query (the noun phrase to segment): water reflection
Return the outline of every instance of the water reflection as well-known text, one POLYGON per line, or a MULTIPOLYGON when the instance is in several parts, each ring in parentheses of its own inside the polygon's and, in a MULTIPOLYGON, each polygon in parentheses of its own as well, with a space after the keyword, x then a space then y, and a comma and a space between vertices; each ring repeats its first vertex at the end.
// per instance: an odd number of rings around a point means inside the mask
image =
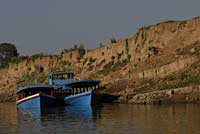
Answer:
POLYGON ((106 133, 113 134, 159 134, 163 133, 178 134, 199 134, 200 130, 200 105, 194 104, 187 104, 165 105, 158 106, 138 105, 108 104, 102 106, 92 107, 62 107, 50 109, 46 109, 39 112, 41 114, 34 114, 38 112, 38 111, 33 112, 21 110, 16 110, 15 105, 11 104, 0 104, 0 133, 20 133, 24 134, 31 133, 53 133, 84 134, 102 134, 106 133))
POLYGON ((24 110, 18 109, 18 112, 20 124, 20 133, 40 133, 38 132, 47 133, 62 133, 72 131, 77 131, 77 133, 81 129, 87 128, 92 129, 94 125, 93 122, 93 116, 92 107, 90 106, 86 106, 82 107, 74 106, 73 107, 69 106, 67 107, 62 107, 43 109, 38 109, 24 110), (28 119, 30 120, 23 120, 25 119, 29 118, 28 119))

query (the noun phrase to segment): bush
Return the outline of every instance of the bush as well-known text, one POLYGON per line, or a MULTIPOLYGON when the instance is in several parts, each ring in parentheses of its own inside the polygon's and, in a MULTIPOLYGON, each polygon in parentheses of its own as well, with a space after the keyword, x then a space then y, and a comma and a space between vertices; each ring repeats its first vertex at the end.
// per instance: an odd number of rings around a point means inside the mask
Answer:
POLYGON ((12 57, 9 62, 11 64, 18 64, 23 61, 29 58, 27 57, 29 56, 20 56, 18 57, 12 57))
POLYGON ((35 61, 36 59, 44 57, 44 54, 42 53, 33 55, 30 57, 32 61, 35 61))
POLYGON ((179 77, 181 80, 185 80, 187 77, 187 75, 183 72, 181 72, 179 77))
POLYGON ((164 79, 170 81, 176 80, 176 74, 171 74, 169 75, 164 79))
POLYGON ((27 73, 23 75, 20 79, 20 81, 22 81, 29 82, 34 80, 33 76, 31 76, 31 75, 27 73))

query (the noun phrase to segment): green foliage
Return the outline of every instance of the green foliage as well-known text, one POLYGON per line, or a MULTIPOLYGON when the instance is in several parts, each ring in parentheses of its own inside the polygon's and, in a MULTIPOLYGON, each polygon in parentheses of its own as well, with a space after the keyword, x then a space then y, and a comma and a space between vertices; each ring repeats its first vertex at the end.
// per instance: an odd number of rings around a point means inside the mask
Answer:
POLYGON ((164 78, 166 79, 164 80, 171 81, 178 79, 176 78, 176 74, 174 73, 172 74, 171 74, 164 78))
POLYGON ((80 44, 79 48, 77 49, 81 50, 84 50, 85 48, 84 44, 80 44))
POLYGON ((0 68, 6 67, 7 66, 9 62, 12 57, 17 57, 18 55, 17 49, 16 48, 14 44, 8 43, 3 43, 1 44, 0 45, 0 68))
POLYGON ((27 57, 29 56, 21 56, 17 57, 12 57, 9 61, 9 63, 14 64, 18 64, 23 61, 29 58, 27 57))
POLYGON ((38 80, 39 83, 44 83, 45 82, 47 78, 46 75, 43 75, 39 77, 38 80))
POLYGON ((114 62, 109 62, 108 64, 104 65, 103 70, 100 71, 100 73, 104 74, 108 74, 111 70, 113 63, 114 62))
POLYGON ((181 72, 179 76, 179 77, 181 80, 185 80, 187 77, 187 75, 183 72, 181 72))
POLYGON ((131 57, 130 53, 129 55, 128 53, 127 58, 130 62, 131 57))
POLYGON ((37 59, 44 57, 44 54, 42 53, 38 54, 36 54, 31 56, 30 58, 33 62, 34 61, 37 59))
POLYGON ((128 54, 126 59, 123 59, 122 62, 123 67, 124 66, 128 64, 130 62, 131 56, 132 55, 128 54))
MULTIPOLYGON (((67 53, 71 51, 78 51, 79 55, 78 60, 79 60, 84 56, 86 52, 85 49, 85 45, 84 44, 80 44, 79 46, 75 44, 74 47, 69 49, 70 50, 66 49, 63 49, 61 53, 61 55, 65 53, 67 53)), ((73 55, 69 56, 72 57, 72 56, 73 55)))
POLYGON ((24 74, 20 79, 20 81, 30 82, 34 80, 33 76, 28 73, 24 74))
POLYGON ((122 61, 122 65, 127 65, 129 62, 129 60, 127 59, 123 59, 122 61))
POLYGON ((78 49, 78 50, 80 57, 78 58, 82 58, 85 54, 86 52, 84 46, 85 45, 80 45, 78 49))

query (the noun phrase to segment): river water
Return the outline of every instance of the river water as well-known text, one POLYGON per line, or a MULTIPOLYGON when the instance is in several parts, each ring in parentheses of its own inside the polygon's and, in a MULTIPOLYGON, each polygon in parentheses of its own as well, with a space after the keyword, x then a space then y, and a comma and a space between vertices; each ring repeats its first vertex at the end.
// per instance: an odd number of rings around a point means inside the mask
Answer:
POLYGON ((53 134, 64 134, 62 133, 71 134, 200 134, 200 105, 196 104, 185 104, 163 105, 156 106, 150 105, 138 105, 116 104, 104 104, 100 106, 92 107, 63 107, 51 109, 46 109, 41 111, 37 109, 34 109, 30 111, 24 111, 17 109, 15 103, 0 103, 0 134, 18 134, 16 133, 25 134, 46 134, 44 133, 53 134))

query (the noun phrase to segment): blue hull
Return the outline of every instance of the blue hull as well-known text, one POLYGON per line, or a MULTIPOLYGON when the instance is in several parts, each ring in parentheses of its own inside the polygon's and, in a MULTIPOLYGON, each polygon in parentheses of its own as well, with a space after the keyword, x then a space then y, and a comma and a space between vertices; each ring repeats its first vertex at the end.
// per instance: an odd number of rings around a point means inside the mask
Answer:
POLYGON ((37 95, 30 96, 26 98, 22 99, 24 100, 20 100, 17 102, 17 106, 22 109, 26 109, 39 108, 44 108, 56 106, 57 104, 56 98, 53 98, 55 97, 39 94, 35 94, 37 95))
POLYGON ((75 106, 89 106, 91 105, 91 101, 93 92, 92 90, 85 92, 73 95, 72 95, 65 97, 64 102, 65 100, 65 104, 75 106))

